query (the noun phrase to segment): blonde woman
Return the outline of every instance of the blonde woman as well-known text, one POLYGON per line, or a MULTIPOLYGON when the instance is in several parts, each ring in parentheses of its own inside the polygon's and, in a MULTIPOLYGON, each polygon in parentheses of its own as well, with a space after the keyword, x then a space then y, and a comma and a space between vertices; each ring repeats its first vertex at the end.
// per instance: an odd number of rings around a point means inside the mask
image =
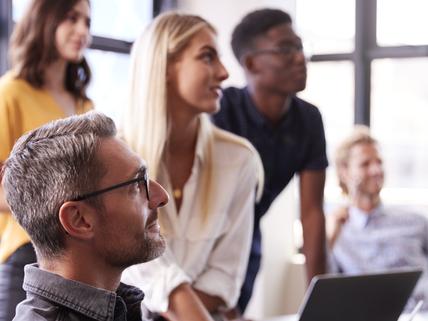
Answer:
POLYGON ((151 175, 157 178, 173 198, 166 207, 160 210, 159 218, 162 232, 168 245, 164 256, 150 263, 129 268, 124 274, 123 281, 142 288, 146 294, 144 302, 149 309, 162 315, 169 320, 211 320, 211 315, 235 306, 246 269, 251 240, 256 186, 263 174, 259 156, 247 141, 217 128, 209 121, 208 116, 219 109, 220 85, 229 75, 219 59, 216 41, 216 32, 212 25, 199 17, 172 12, 158 16, 135 43, 132 52, 131 90, 130 103, 124 118, 123 129, 124 137, 131 147, 148 161, 151 175))

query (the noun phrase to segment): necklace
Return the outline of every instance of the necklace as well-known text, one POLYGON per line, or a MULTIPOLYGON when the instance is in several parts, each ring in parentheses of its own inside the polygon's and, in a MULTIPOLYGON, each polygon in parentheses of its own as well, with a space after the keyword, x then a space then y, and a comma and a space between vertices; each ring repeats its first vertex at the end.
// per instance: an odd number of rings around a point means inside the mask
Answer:
POLYGON ((179 188, 175 188, 177 189, 173 189, 173 195, 174 199, 181 199, 182 195, 182 190, 179 188))

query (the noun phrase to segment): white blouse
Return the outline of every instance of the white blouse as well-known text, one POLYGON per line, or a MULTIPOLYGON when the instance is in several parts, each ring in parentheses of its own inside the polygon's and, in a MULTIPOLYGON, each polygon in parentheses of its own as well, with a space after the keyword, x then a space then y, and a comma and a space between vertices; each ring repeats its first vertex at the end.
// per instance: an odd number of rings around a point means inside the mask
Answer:
MULTIPOLYGON (((160 211, 159 218, 167 245, 166 251, 161 257, 149 262, 133 266, 125 270, 122 277, 123 282, 141 288, 145 294, 144 305, 153 312, 165 312, 168 308, 168 299, 171 292, 179 285, 186 282, 202 292, 222 298, 229 308, 236 305, 245 275, 250 249, 253 227, 255 195, 260 161, 258 154, 247 141, 214 127, 209 120, 202 118, 200 127, 209 126, 214 132, 214 139, 211 156, 213 161, 212 172, 214 183, 210 192, 211 201, 208 215, 202 215, 203 199, 199 194, 203 189, 201 176, 204 165, 203 145, 205 140, 201 127, 198 135, 194 162, 190 176, 183 189, 182 204, 178 214, 174 202, 171 201, 160 211)), ((171 196, 172 188, 165 167, 160 168, 159 181, 171 196)))

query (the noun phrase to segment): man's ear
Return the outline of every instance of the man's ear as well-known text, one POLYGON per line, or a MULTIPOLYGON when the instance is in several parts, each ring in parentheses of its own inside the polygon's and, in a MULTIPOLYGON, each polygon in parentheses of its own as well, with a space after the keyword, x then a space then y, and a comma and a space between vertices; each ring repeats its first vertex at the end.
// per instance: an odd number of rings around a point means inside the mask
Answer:
POLYGON ((88 205, 83 202, 69 201, 63 204, 60 208, 59 213, 59 219, 62 226, 68 235, 81 239, 89 239, 93 237, 94 233, 95 220, 94 209, 88 205))
POLYGON ((265 68, 261 65, 260 60, 258 56, 253 54, 246 54, 242 59, 241 63, 244 68, 245 72, 251 75, 257 75, 263 72, 265 68))
POLYGON ((337 166, 337 171, 339 183, 340 186, 346 190, 347 190, 347 186, 346 183, 348 180, 348 169, 346 165, 342 164, 337 166))
POLYGON ((246 54, 240 59, 242 60, 241 63, 244 68, 248 73, 253 74, 257 72, 256 60, 254 56, 250 54, 246 54))

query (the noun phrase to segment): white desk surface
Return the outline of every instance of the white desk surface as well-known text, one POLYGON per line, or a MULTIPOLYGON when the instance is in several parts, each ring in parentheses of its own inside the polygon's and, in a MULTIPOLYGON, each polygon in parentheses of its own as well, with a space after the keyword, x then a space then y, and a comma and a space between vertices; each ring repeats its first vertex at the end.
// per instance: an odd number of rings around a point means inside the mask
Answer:
MULTIPOLYGON (((284 315, 286 316, 281 316, 268 319, 264 320, 265 321, 298 321, 298 316, 296 315, 284 315)), ((412 321, 428 321, 428 312, 426 313, 422 313, 415 316, 412 321)), ((398 321, 407 321, 409 317, 409 315, 407 314, 402 314, 398 321)))

